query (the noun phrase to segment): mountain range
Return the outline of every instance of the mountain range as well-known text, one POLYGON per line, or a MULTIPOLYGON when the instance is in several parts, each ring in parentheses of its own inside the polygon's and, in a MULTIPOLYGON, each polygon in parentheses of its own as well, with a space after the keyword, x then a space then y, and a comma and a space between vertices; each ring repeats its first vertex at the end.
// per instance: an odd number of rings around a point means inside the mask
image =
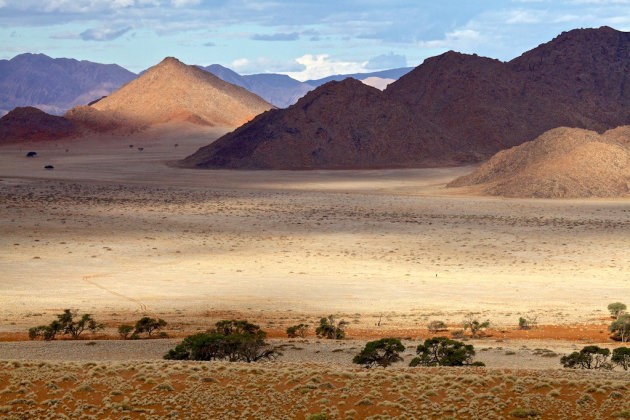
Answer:
POLYGON ((501 150, 532 140, 546 131, 561 126, 584 128, 600 132, 630 122, 630 34, 607 27, 596 29, 582 29, 566 32, 508 62, 451 51, 429 59, 390 85, 382 92, 349 79, 329 82, 312 91, 288 108, 268 111, 185 159, 184 165, 201 168, 293 169, 416 167, 459 164, 484 160, 501 150))
MULTIPOLYGON (((60 115, 76 105, 84 105, 108 95, 145 72, 137 75, 116 64, 103 64, 64 58, 52 58, 42 54, 25 53, 8 60, 0 60, 0 117, 14 108, 33 106, 53 115, 60 115)), ((362 80, 374 77, 382 79, 396 79, 412 68, 396 69, 370 73, 331 76, 323 79, 301 82, 285 75, 269 73, 241 75, 226 67, 216 64, 204 67, 197 66, 228 82, 244 88, 261 97, 276 107, 283 108, 293 104, 307 92, 330 80, 340 80, 347 77, 354 77, 362 80)), ((376 84, 382 85, 383 81, 377 80, 376 84)))

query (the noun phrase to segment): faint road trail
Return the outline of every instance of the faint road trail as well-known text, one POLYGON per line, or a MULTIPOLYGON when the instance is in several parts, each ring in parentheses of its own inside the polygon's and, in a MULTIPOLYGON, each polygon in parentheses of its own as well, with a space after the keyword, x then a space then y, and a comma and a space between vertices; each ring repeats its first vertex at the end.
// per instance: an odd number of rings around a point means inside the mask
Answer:
POLYGON ((129 301, 139 305, 141 311, 146 313, 148 309, 146 305, 142 302, 138 300, 122 294, 107 288, 96 282, 90 279, 109 276, 107 274, 101 274, 95 275, 83 276, 82 280, 89 284, 94 286, 107 292, 113 295, 129 301))

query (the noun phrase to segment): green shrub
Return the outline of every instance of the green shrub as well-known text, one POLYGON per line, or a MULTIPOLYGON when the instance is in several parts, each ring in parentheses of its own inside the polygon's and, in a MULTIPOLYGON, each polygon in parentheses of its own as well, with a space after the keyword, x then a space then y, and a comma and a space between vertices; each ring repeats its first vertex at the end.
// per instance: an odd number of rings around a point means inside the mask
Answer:
POLYGON ((167 325, 167 322, 160 318, 156 319, 145 316, 136 322, 135 327, 134 335, 138 335, 146 332, 148 337, 150 338, 153 332, 157 332, 161 329, 167 325))
POLYGON ((125 340, 129 338, 130 334, 134 331, 134 327, 130 325, 122 325, 118 327, 118 332, 121 337, 121 338, 125 340))
POLYGON ((288 327, 286 331, 288 337, 291 338, 301 337, 304 338, 308 329, 309 325, 300 323, 300 324, 288 327))
POLYGON ((488 328, 490 325, 490 321, 488 320, 482 322, 478 320, 470 313, 466 318, 463 323, 463 327, 464 331, 470 329, 473 338, 477 338, 478 334, 484 329, 488 328))
POLYGON ((465 345, 464 343, 443 337, 436 337, 425 340, 424 344, 418 345, 416 352, 419 355, 411 361, 410 366, 484 366, 483 362, 472 362, 475 352, 473 345, 465 345))
POLYGON ((400 354, 406 349, 399 339, 391 338, 384 338, 379 340, 368 342, 360 353, 353 358, 353 363, 364 365, 367 369, 377 365, 379 366, 386 367, 393 363, 403 360, 400 354))
POLYGON ((328 316, 320 319, 320 325, 316 329, 316 333, 317 337, 321 337, 329 339, 341 339, 345 338, 345 332, 343 328, 348 324, 345 320, 341 320, 337 322, 333 314, 328 316))
POLYGON ((529 409, 517 408, 510 412, 510 415, 517 418, 538 417, 541 413, 537 410, 533 409, 529 409))

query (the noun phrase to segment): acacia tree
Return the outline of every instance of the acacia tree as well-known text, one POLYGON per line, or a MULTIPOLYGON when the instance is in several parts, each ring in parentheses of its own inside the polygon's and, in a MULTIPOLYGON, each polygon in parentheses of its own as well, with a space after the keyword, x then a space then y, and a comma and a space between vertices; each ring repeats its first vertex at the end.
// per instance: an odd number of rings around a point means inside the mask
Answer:
POLYGON ((592 344, 591 346, 586 346, 578 352, 574 352, 568 355, 563 356, 560 361, 564 368, 583 369, 611 369, 612 365, 606 361, 610 355, 610 350, 605 348, 601 348, 592 344))
POLYGON ((472 362, 475 352, 473 345, 467 345, 461 342, 449 339, 445 337, 435 337, 425 340, 424 344, 417 345, 416 353, 419 355, 411 361, 410 366, 485 366, 482 362, 472 362))
POLYGON ((232 362, 239 361, 254 362, 266 359, 274 359, 279 353, 275 349, 265 342, 266 333, 257 326, 244 320, 231 320, 229 321, 220 321, 215 324, 215 328, 205 333, 194 334, 187 337, 178 345, 167 353, 163 358, 173 360, 198 360, 205 361, 226 359, 232 362))
POLYGON ((620 302, 613 302, 615 303, 610 303, 607 307, 613 319, 617 319, 622 314, 626 311, 627 307, 624 303, 620 302))
POLYGON ((630 340, 630 314, 625 313, 620 315, 616 320, 612 322, 608 329, 613 334, 612 338, 619 341, 626 342, 630 340))
POLYGON ((614 349, 612 354, 611 361, 615 364, 621 367, 625 370, 629 370, 627 369, 630 368, 630 348, 624 347, 621 347, 614 349))
POLYGON ((317 337, 321 337, 331 339, 341 339, 345 338, 345 332, 343 328, 349 323, 343 320, 337 321, 336 322, 336 318, 332 314, 327 317, 321 318, 320 321, 320 325, 316 329, 316 333, 317 337))
POLYGON ((149 339, 154 331, 158 331, 167 325, 167 322, 160 318, 156 319, 145 316, 136 322, 135 327, 134 335, 139 334, 146 332, 149 339))
POLYGON ((98 324, 91 314, 83 314, 79 320, 74 320, 77 315, 77 311, 73 311, 69 309, 65 309, 63 313, 58 315, 56 320, 47 325, 42 325, 29 329, 29 338, 34 339, 41 336, 45 340, 54 340, 58 334, 68 334, 74 339, 78 339, 83 332, 88 330, 94 333, 99 330, 104 329, 104 324, 98 324))
POLYGON ((353 363, 364 365, 367 369, 377 365, 385 368, 391 364, 403 360, 403 358, 399 354, 406 349, 399 339, 391 338, 384 338, 379 340, 368 342, 362 351, 353 358, 353 363))

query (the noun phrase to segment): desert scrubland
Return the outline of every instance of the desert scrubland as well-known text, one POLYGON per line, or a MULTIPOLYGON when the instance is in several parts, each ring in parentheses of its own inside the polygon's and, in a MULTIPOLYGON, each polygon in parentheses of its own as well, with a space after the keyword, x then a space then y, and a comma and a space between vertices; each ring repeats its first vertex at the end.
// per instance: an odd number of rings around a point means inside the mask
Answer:
POLYGON ((0 359, 4 359, 0 375, 0 409, 5 416, 48 417, 52 415, 143 418, 190 417, 203 412, 209 417, 302 417, 321 412, 333 418, 359 418, 376 414, 414 418, 501 418, 523 413, 553 413, 556 418, 600 418, 629 409, 626 372, 574 373, 560 370, 559 357, 593 342, 613 349, 606 327, 611 322, 605 305, 626 298, 630 280, 630 201, 626 199, 552 200, 486 198, 462 189, 445 188, 447 183, 476 169, 472 166, 434 169, 330 171, 204 171, 178 167, 176 162, 225 130, 183 131, 181 127, 171 131, 157 127, 137 138, 95 138, 88 141, 3 146, 0 152, 0 283, 0 339, 0 359), (393 369, 365 372, 349 363, 367 339, 391 335, 406 338, 408 357, 427 332, 425 324, 434 319, 444 320, 453 331, 469 312, 492 323, 485 339, 472 341, 487 369, 393 369), (255 365, 156 361, 183 336, 209 328, 219 319, 249 319, 264 328, 285 353, 274 362, 255 365), (76 308, 106 322, 106 329, 90 341, 20 342, 30 326, 48 323, 64 308, 76 308), (305 340, 282 340, 286 327, 303 321, 313 326, 319 317, 330 313, 348 321, 348 339, 336 344, 314 338, 313 327, 305 340), (137 320, 142 314, 168 319, 170 340, 115 341, 117 325, 137 320), (537 315, 538 329, 518 331, 518 317, 537 315), (227 395, 239 395, 238 402, 227 402, 227 395), (36 158, 25 158, 27 151, 37 151, 36 158))

